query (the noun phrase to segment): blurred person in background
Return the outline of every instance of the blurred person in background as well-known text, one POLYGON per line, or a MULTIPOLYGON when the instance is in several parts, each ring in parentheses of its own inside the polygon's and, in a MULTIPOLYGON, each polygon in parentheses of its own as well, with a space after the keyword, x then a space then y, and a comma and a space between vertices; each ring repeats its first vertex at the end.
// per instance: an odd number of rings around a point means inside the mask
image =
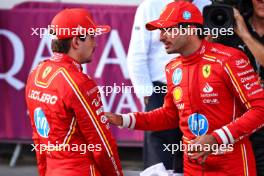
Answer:
MULTIPOLYGON (((166 64, 172 59, 178 56, 178 54, 172 54, 168 55, 163 45, 159 40, 159 31, 149 32, 145 27, 146 22, 156 19, 168 3, 173 2, 173 0, 144 0, 137 9, 135 16, 127 58, 129 73, 132 83, 136 91, 136 93, 139 99, 144 99, 145 110, 150 111, 162 106, 164 98, 166 94, 166 81, 164 69, 166 64)), ((144 137, 144 144, 143 153, 144 167, 146 168, 157 163, 161 162, 165 165, 166 169, 173 169, 178 173, 182 173, 183 169, 183 159, 182 152, 178 151, 173 156, 170 152, 164 151, 164 144, 179 144, 182 134, 178 127, 176 129, 157 132, 145 132, 144 137)), ((193 2, 200 10, 202 13, 203 7, 211 3, 209 0, 194 0, 193 2)), ((185 0, 191 2, 193 0, 185 0)))
POLYGON ((112 136, 109 129, 109 124, 105 116, 98 88, 92 78, 82 72, 82 68, 81 64, 92 62, 92 55, 96 47, 96 43, 94 38, 96 34, 101 34, 110 30, 110 26, 97 26, 89 13, 86 9, 77 9, 66 9, 58 13, 53 19, 51 25, 54 27, 50 29, 57 39, 52 39, 52 50, 54 54, 51 58, 40 63, 29 75, 26 88, 26 99, 33 130, 33 137, 37 158, 37 162, 40 176, 71 176, 95 175, 114 176, 121 176, 123 175, 115 141, 112 136), (66 32, 59 29, 66 29, 66 32))
MULTIPOLYGON (((262 87, 264 87, 264 0, 249 0, 252 1, 252 10, 247 14, 243 17, 238 10, 234 9, 234 15, 236 22, 235 35, 231 36, 221 36, 217 41, 226 45, 239 49, 245 53, 250 60, 250 62, 254 69, 258 74, 260 76, 262 87)), ((264 127, 258 131, 251 136, 251 139, 255 155, 258 175, 260 176, 264 176, 264 127)))
MULTIPOLYGON (((219 44, 209 42, 205 40, 203 35, 196 35, 195 33, 183 34, 173 34, 174 29, 178 29, 182 27, 190 25, 191 28, 203 28, 203 18, 197 7, 190 3, 181 1, 168 4, 166 8, 161 14, 159 19, 149 22, 146 26, 148 30, 153 30, 160 29, 160 40, 164 43, 167 53, 179 53, 180 57, 172 60, 165 66, 168 88, 168 92, 165 97, 163 106, 149 112, 137 112, 119 115, 110 113, 106 114, 112 124, 132 129, 149 130, 154 130, 159 131, 179 127, 183 133, 184 166, 184 175, 206 175, 210 176, 219 175, 256 175, 256 169, 254 156, 250 140, 248 136, 260 128, 264 125, 264 91, 260 84, 258 75, 253 71, 248 74, 249 79, 240 79, 240 74, 253 69, 244 53, 236 49, 219 44), (250 84, 250 89, 245 88, 244 84, 250 84)), ((173 150, 172 146, 167 146, 171 152, 173 150)))

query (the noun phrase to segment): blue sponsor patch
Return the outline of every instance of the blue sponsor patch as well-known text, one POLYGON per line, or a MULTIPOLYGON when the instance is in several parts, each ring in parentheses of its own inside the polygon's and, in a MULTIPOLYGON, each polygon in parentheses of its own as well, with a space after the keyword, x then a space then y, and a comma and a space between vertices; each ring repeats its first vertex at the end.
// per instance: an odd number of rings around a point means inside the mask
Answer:
POLYGON ((201 114, 195 113, 191 115, 190 115, 188 119, 188 126, 190 130, 195 136, 199 136, 204 135, 207 133, 209 126, 207 118, 203 115, 201 114))
POLYGON ((34 112, 34 121, 36 129, 38 133, 41 137, 48 138, 48 136, 50 129, 47 119, 42 109, 40 108, 36 108, 34 112))
POLYGON ((183 13, 183 17, 185 20, 189 20, 191 17, 192 16, 190 12, 188 11, 184 11, 183 13))
POLYGON ((182 69, 179 68, 175 69, 175 70, 173 74, 172 79, 173 84, 177 86, 178 85, 181 83, 182 79, 182 69))

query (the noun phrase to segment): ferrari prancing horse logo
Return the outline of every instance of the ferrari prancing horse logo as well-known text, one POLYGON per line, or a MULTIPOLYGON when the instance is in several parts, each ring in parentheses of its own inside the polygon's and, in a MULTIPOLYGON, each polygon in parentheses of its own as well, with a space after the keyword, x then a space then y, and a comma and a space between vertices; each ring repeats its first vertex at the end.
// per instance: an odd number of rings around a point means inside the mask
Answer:
POLYGON ((203 74, 204 78, 208 78, 210 76, 211 72, 211 65, 204 65, 202 69, 203 74))
POLYGON ((52 69, 52 67, 47 67, 44 71, 42 75, 42 79, 45 79, 51 71, 52 69))

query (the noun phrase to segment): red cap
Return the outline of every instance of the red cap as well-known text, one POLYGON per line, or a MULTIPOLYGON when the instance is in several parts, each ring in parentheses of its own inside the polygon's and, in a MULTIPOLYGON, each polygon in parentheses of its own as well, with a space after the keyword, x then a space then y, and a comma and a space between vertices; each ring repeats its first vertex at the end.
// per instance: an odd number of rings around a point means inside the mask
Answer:
POLYGON ((178 2, 173 2, 168 4, 163 11, 160 16, 158 20, 155 20, 148 23, 146 25, 147 30, 152 30, 164 28, 172 27, 180 23, 197 23, 203 25, 203 17, 201 13, 197 7, 191 3, 190 2, 182 1, 176 1, 178 2))
POLYGON ((75 36, 84 35, 92 35, 94 31, 95 36, 96 35, 100 35, 100 34, 109 32, 111 30, 110 26, 106 25, 100 25, 100 26, 95 23, 91 15, 87 10, 88 9, 78 8, 74 8, 70 9, 65 9, 59 12, 53 19, 51 23, 50 30, 52 34, 56 35, 58 39, 62 39, 71 38, 75 36))

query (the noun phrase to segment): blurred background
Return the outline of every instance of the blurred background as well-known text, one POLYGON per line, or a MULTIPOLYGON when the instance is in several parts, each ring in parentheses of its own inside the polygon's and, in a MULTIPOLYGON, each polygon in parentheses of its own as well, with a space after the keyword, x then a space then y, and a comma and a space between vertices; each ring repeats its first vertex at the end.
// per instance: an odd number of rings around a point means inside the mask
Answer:
MULTIPOLYGON (((130 1, 122 0, 88 0, 43 0, 40 2, 55 2, 68 3, 72 3, 89 4, 105 4, 122 5, 139 5, 142 0, 128 0, 130 1)), ((13 7, 13 6, 22 2, 27 2, 24 0, 1 0, 1 8, 8 9, 13 7)), ((39 0, 31 0, 31 2, 36 2, 39 0)))

